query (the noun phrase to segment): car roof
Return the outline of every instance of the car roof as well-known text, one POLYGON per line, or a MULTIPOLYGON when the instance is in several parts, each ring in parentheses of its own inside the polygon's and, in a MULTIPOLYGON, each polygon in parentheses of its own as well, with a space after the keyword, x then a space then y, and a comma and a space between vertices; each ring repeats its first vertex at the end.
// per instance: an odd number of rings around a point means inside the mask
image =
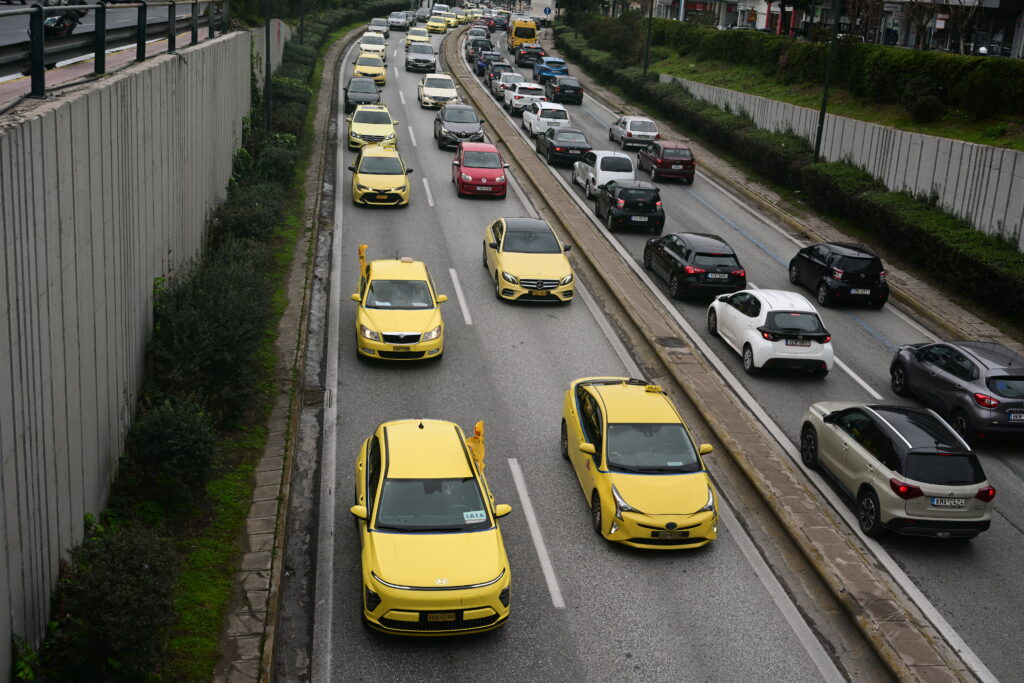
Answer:
POLYGON ((385 146, 378 144, 370 144, 363 146, 360 150, 360 154, 363 156, 386 157, 395 157, 401 159, 399 152, 394 148, 385 146))
POLYGON ((541 105, 543 109, 566 110, 566 108, 563 104, 559 103, 546 102, 542 102, 541 105))
POLYGON ((559 128, 554 128, 555 134, 568 132, 583 134, 585 137, 585 133, 582 129, 574 127, 557 127, 559 128))
POLYGON ((414 260, 408 257, 403 257, 396 259, 383 259, 373 260, 368 263, 373 278, 382 278, 402 280, 427 280, 427 268, 423 262, 414 260))
POLYGON ((464 478, 473 476, 460 432, 454 423, 443 421, 442 420, 404 420, 386 423, 383 428, 387 446, 387 478, 464 478))
POLYGON ((362 82, 371 83, 376 86, 375 80, 371 77, 361 76, 351 76, 348 82, 349 85, 355 82, 362 82))
POLYGON ((1004 345, 997 342, 967 341, 947 342, 948 343, 962 349, 981 363, 988 369, 1004 369, 1011 372, 1024 373, 1024 357, 1004 345))
POLYGON ((542 58, 542 63, 555 62, 565 62, 565 60, 559 57, 547 56, 542 58))
POLYGON ((626 158, 631 160, 633 159, 629 155, 622 152, 609 150, 591 150, 591 152, 595 154, 598 159, 609 157, 621 157, 626 158))
POLYGON ((668 149, 690 149, 689 145, 683 142, 662 140, 658 140, 655 144, 660 144, 663 148, 668 149))
POLYGON ((735 253, 731 246, 723 239, 715 235, 703 233, 675 233, 689 245, 698 250, 703 249, 713 249, 717 252, 731 254, 735 253))
POLYGON ((623 116, 621 119, 627 122, 642 121, 647 121, 653 123, 655 122, 648 117, 640 116, 623 116))
POLYGON ((586 388, 599 396, 602 402, 606 421, 610 423, 682 423, 674 407, 659 387, 638 382, 628 382, 627 378, 623 378, 624 382, 612 384, 591 384, 586 388))
POLYGON ((387 106, 382 104, 357 104, 354 111, 364 110, 375 111, 382 111, 390 113, 387 106))
POLYGON ((783 290, 759 289, 747 292, 757 296, 772 309, 794 310, 801 311, 816 312, 812 304, 803 296, 795 292, 783 290))
POLYGON ((494 144, 482 142, 462 142, 461 146, 464 151, 491 152, 498 152, 497 148, 494 144))
POLYGON ((542 86, 536 83, 529 81, 524 81, 516 84, 517 89, 522 88, 528 89, 543 90, 542 86))
POLYGON ((968 450, 949 425, 940 418, 931 410, 913 407, 888 405, 869 405, 865 406, 882 418, 889 427, 896 432, 897 440, 903 440, 894 444, 900 450, 911 448, 921 448, 960 451, 968 450))
POLYGON ((657 190, 658 186, 648 181, 632 179, 622 179, 613 181, 617 187, 632 189, 642 189, 657 190))
POLYGON ((537 43, 525 43, 519 45, 519 49, 544 49, 541 45, 537 43))
POLYGON ((545 229, 551 232, 551 229, 547 222, 541 219, 525 217, 503 217, 507 230, 512 232, 521 231, 535 231, 539 229, 545 229))

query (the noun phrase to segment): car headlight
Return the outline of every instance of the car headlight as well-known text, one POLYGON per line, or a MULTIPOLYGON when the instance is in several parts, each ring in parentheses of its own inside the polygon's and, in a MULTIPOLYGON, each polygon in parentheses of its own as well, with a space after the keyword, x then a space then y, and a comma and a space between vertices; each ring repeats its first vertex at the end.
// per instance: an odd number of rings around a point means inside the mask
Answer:
POLYGON ((404 192, 408 189, 408 185, 405 185, 395 188, 394 192, 404 192))
POLYGON ((356 185, 357 190, 364 191, 364 192, 373 190, 369 187, 358 183, 356 185))
POLYGON ((708 498, 706 504, 696 512, 713 511, 714 509, 714 497, 712 489, 710 485, 708 487, 708 498))
POLYGON ((393 133, 386 136, 385 140, 392 140, 396 138, 396 135, 397 134, 393 133))
POLYGON ((622 512, 627 511, 641 513, 641 511, 627 504, 621 496, 614 485, 612 485, 611 489, 616 508, 615 516, 622 521, 622 512))
POLYGON ((560 280, 560 285, 567 285, 573 282, 574 278, 573 274, 571 273, 566 276, 560 280))
POLYGON ((461 173, 460 176, 461 180, 469 182, 473 180, 472 176, 469 175, 465 173, 461 173))
POLYGON ((518 279, 513 275, 507 272, 502 271, 501 275, 504 280, 512 284, 518 284, 518 279))
POLYGON ((501 183, 506 181, 506 176, 504 175, 499 175, 495 180, 495 182, 501 183))
POLYGON ((441 135, 449 135, 450 133, 451 132, 447 129, 443 127, 441 127, 440 132, 441 135))
POLYGON ((362 336, 370 340, 379 342, 381 339, 379 333, 369 328, 364 325, 360 324, 360 332, 362 336))
POLYGON ((431 341, 436 339, 440 337, 441 331, 441 326, 439 325, 427 332, 421 337, 421 341, 431 341))

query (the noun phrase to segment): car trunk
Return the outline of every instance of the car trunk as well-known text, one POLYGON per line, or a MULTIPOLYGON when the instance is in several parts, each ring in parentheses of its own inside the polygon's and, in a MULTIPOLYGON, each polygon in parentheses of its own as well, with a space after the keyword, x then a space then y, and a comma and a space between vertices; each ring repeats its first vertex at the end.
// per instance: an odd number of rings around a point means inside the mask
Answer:
POLYGON ((861 287, 869 288, 877 285, 884 281, 883 276, 883 268, 880 259, 874 258, 863 258, 843 256, 834 260, 832 266, 834 279, 838 274, 840 280, 854 288, 861 287))
POLYGON ((830 341, 830 335, 823 327, 817 314, 803 311, 774 311, 769 313, 764 325, 758 328, 764 339, 772 342, 776 353, 794 355, 817 353, 821 344, 830 341))
POLYGON ((682 170, 695 168, 695 163, 693 155, 690 150, 671 149, 666 149, 662 151, 662 156, 656 160, 656 164, 660 168, 671 170, 682 170))
POLYGON ((984 513, 988 503, 976 497, 980 489, 984 487, 985 476, 975 455, 971 453, 956 453, 911 451, 907 456, 905 471, 906 483, 918 487, 922 495, 910 498, 905 502, 906 514, 918 517, 945 519, 976 519, 984 513))
POLYGON ((1024 433, 1024 376, 1020 375, 1014 376, 1006 375, 989 377, 986 383, 991 398, 999 401, 999 405, 989 410, 991 419, 996 419, 1009 425, 1018 425, 1024 433))
POLYGON ((625 190, 620 193, 617 202, 617 207, 625 211, 632 213, 652 213, 660 210, 660 196, 658 192, 653 190, 625 190))
POLYGON ((695 270, 699 282, 722 285, 737 285, 745 278, 745 274, 734 255, 717 253, 698 253, 693 256, 692 266, 695 270))

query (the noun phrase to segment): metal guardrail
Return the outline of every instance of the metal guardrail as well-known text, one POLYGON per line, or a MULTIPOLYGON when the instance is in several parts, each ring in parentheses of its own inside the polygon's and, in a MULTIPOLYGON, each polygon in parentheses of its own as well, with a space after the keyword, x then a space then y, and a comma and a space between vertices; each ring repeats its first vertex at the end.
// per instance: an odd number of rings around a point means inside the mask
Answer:
POLYGON ((116 4, 117 9, 136 8, 138 13, 136 26, 106 30, 106 14, 109 4, 105 2, 85 5, 57 5, 47 6, 36 4, 31 7, 0 11, 0 18, 18 15, 30 15, 29 40, 22 43, 0 47, 0 67, 16 64, 27 65, 31 81, 29 97, 42 98, 46 96, 46 66, 67 59, 92 54, 94 61, 94 75, 106 74, 106 51, 110 48, 136 44, 135 62, 145 61, 147 40, 152 37, 167 37, 167 52, 175 53, 177 33, 191 28, 190 46, 199 43, 200 25, 208 29, 208 38, 214 38, 219 23, 221 35, 228 31, 230 16, 229 0, 195 0, 191 2, 177 2, 173 0, 150 2, 142 0, 134 3, 116 4), (47 14, 58 14, 68 10, 88 10, 94 12, 95 30, 88 33, 52 38, 45 38, 43 23, 47 14), (148 23, 149 10, 153 8, 167 8, 168 21, 148 23), (177 7, 191 7, 191 17, 177 19, 176 11, 177 7))

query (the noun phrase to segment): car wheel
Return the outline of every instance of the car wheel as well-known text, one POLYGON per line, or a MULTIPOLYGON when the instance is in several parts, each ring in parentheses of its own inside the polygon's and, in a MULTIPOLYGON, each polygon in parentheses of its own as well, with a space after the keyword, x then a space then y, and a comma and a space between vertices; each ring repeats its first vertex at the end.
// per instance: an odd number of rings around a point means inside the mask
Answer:
POLYGON ((670 294, 673 298, 678 300, 682 298, 683 295, 681 282, 677 273, 673 273, 670 278, 669 285, 670 294))
POLYGON ((791 284, 795 285, 799 285, 798 269, 794 263, 789 266, 789 280, 791 284))
POLYGON ((605 219, 606 226, 609 232, 614 232, 616 229, 613 222, 613 217, 610 208, 605 219))
POLYGON ((907 384, 906 369, 901 363, 894 364, 890 370, 891 386, 894 393, 899 396, 907 396, 910 392, 907 384))
POLYGON ((626 148, 625 137, 621 137, 619 140, 620 148, 621 150, 625 151, 626 148))
POLYGON ((553 156, 550 150, 549 150, 546 156, 547 163, 550 165, 553 165, 553 156))
POLYGON ((584 188, 585 192, 585 198, 588 199, 592 198, 592 194, 591 185, 589 179, 588 179, 585 184, 584 188))
POLYGON ((592 496, 591 503, 591 516, 593 528, 597 534, 603 538, 603 524, 601 508, 601 503, 599 494, 595 491, 592 496))
POLYGON ((487 247, 485 243, 483 246, 482 244, 482 262, 484 267, 487 268, 487 261, 486 257, 487 251, 487 247))
POLYGON ((652 270, 652 258, 651 253, 649 249, 645 249, 644 253, 643 262, 643 266, 645 270, 652 270))
POLYGON ((659 175, 656 169, 652 166, 650 170, 651 179, 652 180, 650 181, 655 182, 659 180, 659 175))
POLYGON ((717 325, 717 312, 713 309, 709 309, 707 316, 707 327, 709 334, 713 337, 720 337, 717 325))
POLYGON ((439 136, 436 141, 437 147, 437 148, 441 150, 445 150, 445 146, 441 138, 439 136))
POLYGON ((755 364, 753 352, 749 344, 748 344, 743 347, 742 358, 743 366, 746 373, 752 375, 757 373, 758 369, 755 364))
POLYGON ((807 425, 802 429, 800 444, 800 450, 801 460, 808 469, 816 469, 818 465, 818 445, 816 432, 812 426, 807 425))
POLYGON ((498 300, 503 300, 500 292, 501 284, 501 280, 498 271, 495 271, 494 277, 495 281, 495 295, 498 300))
POLYGON ((608 133, 608 139, 610 142, 614 142, 614 139, 613 135, 612 130, 613 129, 609 128, 608 133))
POLYGON ((952 426, 957 433, 969 446, 974 444, 975 436, 974 429, 969 417, 963 410, 957 409, 952 414, 951 418, 952 426))
POLYGON ((816 293, 816 298, 818 302, 822 307, 826 307, 830 306, 830 303, 828 287, 823 283, 819 283, 816 293))
POLYGON ((875 538, 882 535, 883 529, 880 518, 880 508, 879 501, 876 494, 870 490, 866 490, 859 495, 857 503, 857 516, 859 525, 861 529, 867 536, 875 538))
POLYGON ((568 449, 568 443, 567 426, 565 420, 561 420, 560 443, 561 454, 564 459, 570 460, 568 449))

